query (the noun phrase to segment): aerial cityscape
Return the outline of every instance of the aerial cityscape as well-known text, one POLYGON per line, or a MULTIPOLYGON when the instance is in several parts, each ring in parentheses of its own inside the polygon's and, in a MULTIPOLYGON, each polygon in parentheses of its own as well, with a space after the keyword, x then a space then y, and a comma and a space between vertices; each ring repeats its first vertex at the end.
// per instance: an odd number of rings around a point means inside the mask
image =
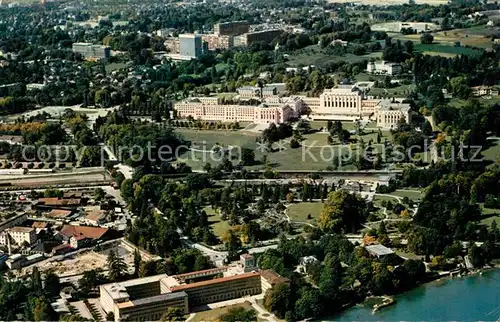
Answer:
POLYGON ((0 0, 0 321, 260 321, 500 321, 500 3, 490 0, 225 0, 149 1, 125 0, 0 0))

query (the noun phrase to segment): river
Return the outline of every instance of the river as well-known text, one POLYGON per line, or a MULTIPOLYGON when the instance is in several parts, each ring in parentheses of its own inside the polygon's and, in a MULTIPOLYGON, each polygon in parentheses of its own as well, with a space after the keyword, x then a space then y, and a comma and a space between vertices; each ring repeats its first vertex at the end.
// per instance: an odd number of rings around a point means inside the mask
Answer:
POLYGON ((351 308, 337 315, 332 316, 324 321, 429 321, 500 321, 500 268, 479 274, 465 277, 446 278, 422 285, 406 293, 395 296, 396 304, 382 309, 372 315, 372 306, 364 303, 351 308))

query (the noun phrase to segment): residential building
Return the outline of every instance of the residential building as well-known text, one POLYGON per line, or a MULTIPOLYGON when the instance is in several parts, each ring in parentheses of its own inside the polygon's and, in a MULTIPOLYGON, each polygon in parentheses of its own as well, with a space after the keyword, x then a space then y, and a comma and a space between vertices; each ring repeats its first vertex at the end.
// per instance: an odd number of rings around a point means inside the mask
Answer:
POLYGON ((214 34, 203 34, 201 37, 203 43, 206 43, 207 45, 208 50, 224 49, 228 49, 232 47, 233 47, 233 37, 231 36, 222 35, 214 34))
POLYGON ((218 23, 214 25, 214 33, 218 35, 227 36, 235 36, 243 34, 249 32, 250 24, 246 21, 234 21, 232 22, 218 23))
POLYGON ((367 66, 367 72, 370 73, 375 74, 396 75, 401 73, 402 72, 402 68, 401 64, 397 63, 394 63, 383 61, 379 62, 369 62, 367 66))
POLYGON ((272 29, 270 30, 266 30, 247 33, 241 35, 234 38, 234 46, 249 46, 255 43, 261 42, 269 44, 275 39, 283 33, 283 30, 279 29, 272 29))
POLYGON ((193 58, 197 58, 201 56, 203 48, 202 47, 202 42, 201 35, 195 34, 179 34, 180 48, 180 55, 183 56, 193 58))
POLYGON ((86 226, 82 226, 64 225, 59 234, 64 242, 69 242, 72 247, 76 248, 88 245, 97 241, 102 240, 106 238, 109 230, 107 228, 86 226))
POLYGON ((23 244, 31 245, 35 242, 37 238, 36 233, 36 229, 31 227, 23 227, 18 226, 7 229, 0 234, 0 244, 5 245, 9 243, 8 239, 10 236, 10 241, 20 246, 25 245, 23 244))
POLYGON ((111 57, 110 56, 110 47, 101 45, 95 45, 91 43, 73 43, 72 48, 73 52, 81 54, 85 59, 93 60, 97 60, 111 57))

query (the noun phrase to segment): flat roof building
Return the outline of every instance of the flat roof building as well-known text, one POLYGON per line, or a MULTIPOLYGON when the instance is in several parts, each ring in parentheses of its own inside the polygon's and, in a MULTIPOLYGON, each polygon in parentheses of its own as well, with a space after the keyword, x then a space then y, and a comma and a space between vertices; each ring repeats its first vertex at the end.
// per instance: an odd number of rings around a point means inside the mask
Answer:
POLYGON ((193 34, 179 34, 179 48, 180 56, 183 56, 193 58, 199 58, 202 54, 202 42, 201 35, 193 34))
POLYGON ((250 24, 246 21, 232 21, 234 22, 230 22, 218 23, 214 25, 214 33, 218 35, 229 36, 235 36, 243 34, 249 32, 250 24))
POLYGON ((97 60, 111 57, 110 56, 110 47, 101 45, 95 45, 91 43, 73 43, 72 48, 73 52, 81 54, 85 59, 93 60, 97 60))

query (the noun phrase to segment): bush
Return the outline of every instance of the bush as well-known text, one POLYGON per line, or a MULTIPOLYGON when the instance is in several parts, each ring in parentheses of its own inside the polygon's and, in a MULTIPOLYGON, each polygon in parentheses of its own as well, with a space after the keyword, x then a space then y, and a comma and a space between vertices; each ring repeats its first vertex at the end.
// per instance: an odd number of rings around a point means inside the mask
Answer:
POLYGON ((53 169, 55 167, 55 163, 50 163, 49 166, 50 169, 53 169))
POLYGON ((489 208, 498 208, 499 203, 498 202, 496 198, 491 194, 487 194, 485 198, 484 207, 489 208))
POLYGON ((33 169, 34 168, 34 164, 33 163, 29 163, 27 167, 30 169, 33 169))

